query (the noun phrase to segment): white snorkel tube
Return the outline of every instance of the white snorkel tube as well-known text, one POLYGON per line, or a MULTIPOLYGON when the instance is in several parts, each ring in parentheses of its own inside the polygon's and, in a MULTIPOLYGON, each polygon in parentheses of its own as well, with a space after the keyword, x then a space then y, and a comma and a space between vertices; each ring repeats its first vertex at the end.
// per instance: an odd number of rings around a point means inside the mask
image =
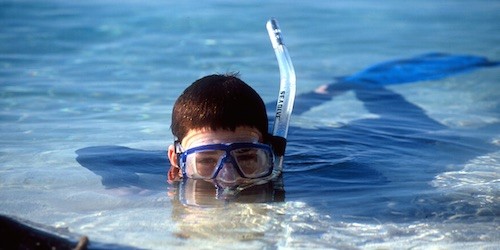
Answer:
POLYGON ((271 19, 267 22, 266 26, 278 63, 280 74, 280 88, 277 101, 276 112, 273 129, 273 134, 283 145, 279 147, 276 153, 277 157, 274 169, 274 171, 278 176, 281 172, 283 167, 283 161, 287 135, 295 98, 296 86, 296 77, 294 68, 287 49, 284 44, 282 35, 278 23, 275 19, 271 19))

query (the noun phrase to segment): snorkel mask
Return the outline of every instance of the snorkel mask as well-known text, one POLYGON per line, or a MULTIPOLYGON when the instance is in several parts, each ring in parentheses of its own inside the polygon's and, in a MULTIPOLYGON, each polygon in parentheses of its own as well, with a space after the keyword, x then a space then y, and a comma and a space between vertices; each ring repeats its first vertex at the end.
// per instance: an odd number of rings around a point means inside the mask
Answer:
POLYGON ((222 143, 202 145, 183 150, 179 142, 174 143, 178 154, 179 163, 183 176, 192 179, 214 180, 221 181, 225 183, 235 183, 239 178, 252 179, 257 179, 269 176, 272 172, 274 164, 274 155, 270 146, 266 144, 251 142, 222 143))
POLYGON ((226 143, 203 145, 183 150, 178 141, 175 146, 179 166, 185 179, 205 180, 214 183, 217 188, 221 188, 224 190, 216 193, 230 196, 250 187, 268 182, 281 174, 289 124, 295 98, 296 84, 295 72, 287 50, 284 44, 280 29, 276 20, 272 19, 267 22, 266 27, 277 59, 280 72, 280 86, 272 135, 267 142, 271 145, 256 143, 226 143))

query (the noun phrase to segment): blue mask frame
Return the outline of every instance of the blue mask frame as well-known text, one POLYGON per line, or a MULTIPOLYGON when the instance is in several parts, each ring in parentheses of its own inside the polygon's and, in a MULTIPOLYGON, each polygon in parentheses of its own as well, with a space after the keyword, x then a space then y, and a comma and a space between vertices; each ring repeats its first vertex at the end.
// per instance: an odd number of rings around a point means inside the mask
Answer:
POLYGON ((237 171, 240 176, 247 179, 258 179, 269 176, 273 171, 274 166, 275 162, 275 156, 272 149, 270 145, 259 143, 246 142, 210 144, 194 147, 183 151, 182 147, 179 141, 175 141, 175 149, 177 156, 178 164, 181 169, 184 178, 193 178, 187 176, 186 163, 188 155, 201 151, 212 150, 218 150, 223 151, 226 153, 220 157, 217 163, 216 169, 212 175, 209 179, 215 179, 223 167, 225 162, 228 161, 232 164, 237 171), (271 156, 271 160, 270 165, 268 171, 263 174, 256 177, 250 177, 246 176, 237 162, 231 154, 231 151, 243 148, 254 148, 264 150, 271 156))

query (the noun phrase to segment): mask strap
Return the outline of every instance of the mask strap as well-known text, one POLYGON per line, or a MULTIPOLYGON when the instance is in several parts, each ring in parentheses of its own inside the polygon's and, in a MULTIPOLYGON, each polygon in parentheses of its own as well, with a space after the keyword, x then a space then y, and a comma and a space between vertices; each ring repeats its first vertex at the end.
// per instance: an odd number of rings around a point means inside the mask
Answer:
POLYGON ((176 161, 178 166, 180 167, 180 161, 181 155, 183 151, 181 144, 182 143, 178 140, 175 140, 174 143, 174 151, 177 156, 176 161))
POLYGON ((284 155, 287 142, 286 138, 278 136, 274 136, 270 135, 269 138, 269 142, 271 145, 275 154, 278 156, 282 156, 284 155))

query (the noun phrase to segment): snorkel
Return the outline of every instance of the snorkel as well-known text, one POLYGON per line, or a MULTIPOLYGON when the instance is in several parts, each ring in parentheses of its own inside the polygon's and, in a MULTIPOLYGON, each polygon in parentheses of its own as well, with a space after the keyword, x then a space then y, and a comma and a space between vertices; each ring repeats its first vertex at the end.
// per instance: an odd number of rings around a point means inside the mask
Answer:
POLYGON ((273 178, 282 172, 284 155, 289 125, 295 99, 296 85, 296 77, 294 68, 287 49, 283 41, 283 37, 277 21, 275 19, 271 19, 267 22, 266 26, 278 63, 280 74, 280 88, 277 102, 275 118, 273 128, 273 135, 282 144, 276 153, 277 157, 273 173, 273 178))
MULTIPOLYGON (((283 163, 287 137, 290 120, 295 98, 296 86, 296 78, 294 69, 288 51, 283 42, 283 38, 278 23, 275 19, 270 19, 266 24, 266 26, 272 46, 275 52, 280 72, 280 85, 276 108, 275 116, 270 143, 274 152, 274 162, 271 174, 265 177, 253 179, 248 179, 236 185, 221 183, 216 180, 209 181, 216 187, 215 199, 228 201, 235 199, 240 192, 251 187, 265 184, 273 180, 273 186, 278 190, 282 189, 282 183, 278 181, 274 183, 280 177, 283 167, 283 163)), ((184 185, 191 181, 187 178, 183 178, 184 185)))
MULTIPOLYGON (((270 181, 279 177, 282 171, 283 167, 284 156, 289 125, 294 103, 296 90, 296 77, 294 68, 286 46, 284 44, 282 35, 277 20, 271 19, 267 21, 266 26, 270 40, 276 56, 280 73, 280 87, 277 101, 275 118, 273 126, 272 137, 272 142, 271 142, 276 157, 275 160, 272 173, 270 176, 257 180, 252 180, 251 182, 240 185, 235 189, 236 193, 255 185, 260 185, 270 181)), ((228 189, 225 189, 223 194, 228 194, 228 189)))
POLYGON ((262 184, 270 181, 280 176, 283 168, 284 155, 286 146, 286 140, 291 116, 294 104, 296 89, 296 77, 294 68, 286 46, 284 44, 280 28, 276 19, 271 19, 267 21, 266 26, 271 43, 275 53, 279 68, 280 76, 280 87, 277 101, 275 117, 272 132, 272 144, 275 155, 276 156, 272 173, 270 176, 261 179, 257 181, 253 180, 249 183, 245 183, 237 188, 237 192, 249 187, 262 184))

